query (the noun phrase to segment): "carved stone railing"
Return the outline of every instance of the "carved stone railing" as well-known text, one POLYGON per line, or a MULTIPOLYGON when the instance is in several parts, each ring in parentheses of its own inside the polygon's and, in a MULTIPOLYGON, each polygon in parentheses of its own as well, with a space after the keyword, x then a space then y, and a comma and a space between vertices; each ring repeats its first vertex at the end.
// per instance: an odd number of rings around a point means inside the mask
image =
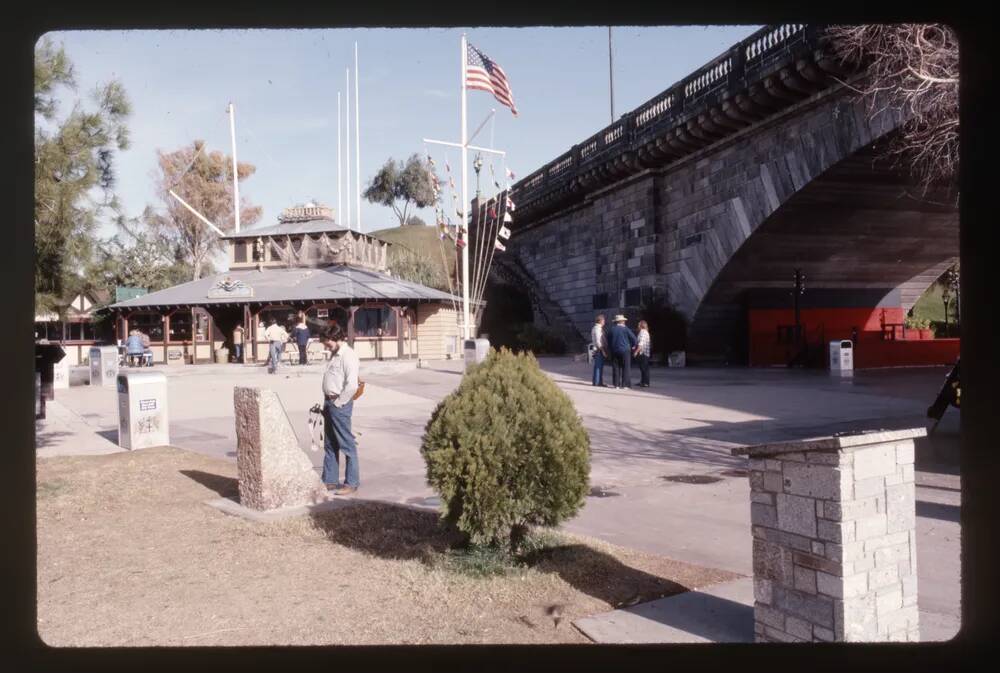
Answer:
POLYGON ((568 151, 514 184, 510 193, 521 215, 539 214, 573 198, 582 190, 594 189, 645 167, 661 166, 758 120, 800 98, 830 85, 826 72, 832 66, 827 54, 817 68, 815 63, 824 46, 823 27, 803 24, 786 24, 765 27, 732 47, 727 52, 568 151))

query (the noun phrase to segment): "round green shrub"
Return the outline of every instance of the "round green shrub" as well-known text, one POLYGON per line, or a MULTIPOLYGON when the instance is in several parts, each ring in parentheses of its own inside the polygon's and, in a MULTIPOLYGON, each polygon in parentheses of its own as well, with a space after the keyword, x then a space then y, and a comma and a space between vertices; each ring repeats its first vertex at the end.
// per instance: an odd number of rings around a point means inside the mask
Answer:
POLYGON ((484 362, 468 370, 458 388, 438 405, 426 427, 420 451, 427 465, 427 480, 441 497, 444 519, 459 529, 472 545, 508 545, 516 551, 531 525, 554 526, 575 515, 583 505, 588 486, 590 455, 589 438, 569 397, 542 372, 532 353, 514 354, 504 348, 498 352, 492 349, 484 362))

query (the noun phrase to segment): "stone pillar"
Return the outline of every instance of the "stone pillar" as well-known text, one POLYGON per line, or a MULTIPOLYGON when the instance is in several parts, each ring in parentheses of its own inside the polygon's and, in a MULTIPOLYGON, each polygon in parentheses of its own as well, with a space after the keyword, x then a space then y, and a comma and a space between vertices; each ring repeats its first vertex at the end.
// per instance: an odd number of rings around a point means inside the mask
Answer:
POLYGON ((734 449, 732 453, 749 455, 755 606, 755 641, 760 642, 834 641, 839 642, 918 641, 914 458, 914 438, 926 435, 925 428, 882 431, 734 449))
POLYGON ((237 387, 233 390, 236 423, 238 483, 240 502, 243 506, 257 510, 269 510, 317 503, 325 500, 326 490, 308 457, 299 446, 296 436, 278 396, 274 391, 249 387, 237 387))

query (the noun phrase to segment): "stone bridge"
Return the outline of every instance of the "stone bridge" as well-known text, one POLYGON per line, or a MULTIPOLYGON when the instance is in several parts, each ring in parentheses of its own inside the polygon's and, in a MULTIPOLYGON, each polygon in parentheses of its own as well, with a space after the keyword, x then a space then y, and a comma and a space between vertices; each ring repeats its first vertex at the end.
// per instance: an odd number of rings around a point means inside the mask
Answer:
POLYGON ((625 312, 633 320, 652 297, 661 296, 688 319, 688 352, 763 365, 751 356, 754 339, 780 341, 783 323, 790 323, 794 270, 804 272, 807 290, 800 297, 805 334, 816 343, 877 330, 884 339, 884 323, 902 322, 903 313, 958 256, 958 215, 953 196, 921 193, 904 167, 885 159, 881 150, 905 120, 904 111, 857 95, 865 71, 846 71, 833 56, 821 26, 785 25, 767 27, 511 187, 516 217, 506 253, 495 255, 493 283, 531 276, 536 322, 571 324, 580 338, 587 334, 595 313, 625 312))

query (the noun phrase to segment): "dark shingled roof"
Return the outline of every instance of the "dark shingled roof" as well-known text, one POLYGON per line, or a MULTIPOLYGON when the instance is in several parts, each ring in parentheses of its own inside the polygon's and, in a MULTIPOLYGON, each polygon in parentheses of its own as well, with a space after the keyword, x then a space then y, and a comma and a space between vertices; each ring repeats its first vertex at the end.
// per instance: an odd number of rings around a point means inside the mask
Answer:
POLYGON ((149 308, 161 306, 200 305, 297 301, 315 301, 353 299, 372 300, 425 300, 462 301, 459 297, 415 283, 391 277, 383 273, 342 265, 334 265, 320 268, 241 269, 217 274, 114 304, 109 308, 149 308), (253 291, 253 297, 229 296, 209 296, 211 288, 219 281, 227 278, 241 282, 253 291))

